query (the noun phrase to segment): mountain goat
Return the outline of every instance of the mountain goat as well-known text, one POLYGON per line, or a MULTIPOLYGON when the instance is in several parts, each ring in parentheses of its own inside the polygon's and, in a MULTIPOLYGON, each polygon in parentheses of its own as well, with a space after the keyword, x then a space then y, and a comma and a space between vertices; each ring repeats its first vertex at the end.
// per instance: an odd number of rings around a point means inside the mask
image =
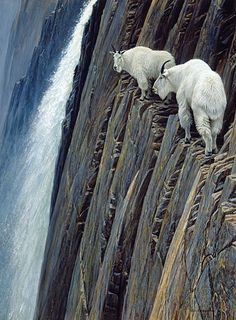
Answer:
POLYGON ((168 59, 168 67, 171 67, 175 65, 175 60, 173 56, 169 52, 165 51, 161 51, 153 50, 149 48, 141 46, 136 47, 125 51, 117 51, 112 45, 113 51, 112 51, 114 62, 113 69, 120 73, 124 70, 137 80, 139 88, 141 89, 141 100, 145 99, 149 86, 149 80, 152 79, 156 80, 160 73, 161 67, 164 62, 168 59))
POLYGON ((164 69, 166 62, 162 66, 160 75, 153 85, 153 89, 163 100, 171 92, 175 92, 179 108, 178 112, 180 124, 185 130, 185 142, 190 144, 190 126, 192 121, 191 117, 190 108, 192 109, 197 130, 205 142, 205 155, 210 156, 212 151, 217 152, 216 138, 222 128, 224 114, 227 102, 224 87, 220 76, 210 68, 208 64, 199 59, 193 59, 183 64, 175 66, 169 69, 164 69))

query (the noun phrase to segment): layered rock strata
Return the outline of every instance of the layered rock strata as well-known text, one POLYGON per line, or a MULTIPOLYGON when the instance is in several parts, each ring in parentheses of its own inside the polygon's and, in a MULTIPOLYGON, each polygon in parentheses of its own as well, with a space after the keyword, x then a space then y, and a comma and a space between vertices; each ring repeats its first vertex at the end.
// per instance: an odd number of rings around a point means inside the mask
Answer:
POLYGON ((236 315, 235 269, 236 251, 235 247, 236 241, 235 215, 236 211, 235 154, 236 121, 234 121, 235 109, 236 5, 234 1, 192 0, 178 1, 168 0, 158 1, 108 0, 98 2, 84 38, 85 48, 92 41, 90 62, 84 54, 80 62, 80 68, 84 73, 76 73, 74 91, 68 104, 68 118, 73 113, 72 122, 68 121, 63 137, 54 187, 52 210, 35 319, 124 319, 233 319, 236 315), (192 127, 193 140, 190 147, 183 145, 183 131, 179 128, 176 103, 165 104, 156 98, 140 103, 137 83, 127 75, 118 76, 112 69, 112 58, 109 53, 112 44, 124 50, 138 44, 157 49, 167 49, 173 53, 178 64, 196 56, 206 61, 221 74, 225 85, 228 101, 223 130, 219 139, 220 152, 215 156, 206 160, 197 131, 192 127), (101 19, 98 34, 94 40, 92 25, 101 19))

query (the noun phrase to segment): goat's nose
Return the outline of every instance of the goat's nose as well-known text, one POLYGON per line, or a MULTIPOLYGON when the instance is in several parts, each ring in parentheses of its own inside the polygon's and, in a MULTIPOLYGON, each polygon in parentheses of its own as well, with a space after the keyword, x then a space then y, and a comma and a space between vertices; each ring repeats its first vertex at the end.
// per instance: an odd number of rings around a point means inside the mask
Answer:
POLYGON ((117 71, 117 67, 113 66, 115 67, 113 67, 114 71, 117 71))

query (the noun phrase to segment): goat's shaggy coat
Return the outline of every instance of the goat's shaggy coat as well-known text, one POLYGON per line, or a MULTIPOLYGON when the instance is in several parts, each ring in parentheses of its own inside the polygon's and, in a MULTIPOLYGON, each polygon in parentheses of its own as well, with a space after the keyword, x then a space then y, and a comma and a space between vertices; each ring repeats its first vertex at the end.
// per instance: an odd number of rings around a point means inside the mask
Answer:
POLYGON ((149 80, 152 79, 156 80, 160 73, 161 67, 166 60, 170 60, 166 67, 171 67, 175 65, 175 60, 173 56, 167 51, 163 51, 153 50, 147 47, 137 46, 137 47, 127 50, 123 52, 115 51, 117 52, 112 52, 114 60, 114 65, 113 67, 115 71, 120 72, 125 71, 129 73, 133 77, 137 80, 139 88, 141 89, 141 100, 143 100, 146 95, 147 91, 149 87, 149 80))
POLYGON ((191 137, 190 134, 190 126, 192 121, 191 117, 190 108, 192 109, 197 130, 202 137, 205 143, 205 154, 210 155, 212 150, 217 151, 216 139, 222 128, 224 114, 227 102, 224 87, 220 76, 210 68, 208 64, 199 59, 193 59, 183 64, 175 66, 163 72, 155 82, 153 88, 156 93, 163 99, 171 92, 175 92, 179 108, 178 114, 179 116, 181 126, 185 129, 185 141, 189 142, 191 137))

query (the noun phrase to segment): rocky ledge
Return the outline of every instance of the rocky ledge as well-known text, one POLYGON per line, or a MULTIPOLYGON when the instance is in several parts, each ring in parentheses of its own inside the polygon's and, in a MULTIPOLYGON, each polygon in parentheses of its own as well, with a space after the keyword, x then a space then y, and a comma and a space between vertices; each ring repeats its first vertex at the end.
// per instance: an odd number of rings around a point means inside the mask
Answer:
POLYGON ((161 0, 136 1, 132 0, 100 0, 97 4, 84 37, 84 47, 90 49, 81 57, 80 68, 83 72, 76 72, 74 87, 68 106, 68 111, 55 178, 51 217, 35 319, 98 319, 136 319, 234 319, 236 315, 236 149, 236 124, 234 120, 236 91, 235 79, 236 45, 236 3, 232 0, 161 0), (167 49, 173 53, 178 63, 186 61, 194 56, 205 60, 222 76, 228 97, 228 103, 223 130, 219 139, 220 152, 215 156, 206 160, 197 131, 192 127, 193 140, 190 146, 183 145, 183 131, 179 127, 176 102, 165 104, 156 98, 143 102, 138 101, 140 94, 135 81, 125 74, 120 77, 112 69, 112 58, 109 53, 112 44, 124 50, 139 44, 156 49, 167 49), (95 23, 98 33, 94 36, 95 23))

